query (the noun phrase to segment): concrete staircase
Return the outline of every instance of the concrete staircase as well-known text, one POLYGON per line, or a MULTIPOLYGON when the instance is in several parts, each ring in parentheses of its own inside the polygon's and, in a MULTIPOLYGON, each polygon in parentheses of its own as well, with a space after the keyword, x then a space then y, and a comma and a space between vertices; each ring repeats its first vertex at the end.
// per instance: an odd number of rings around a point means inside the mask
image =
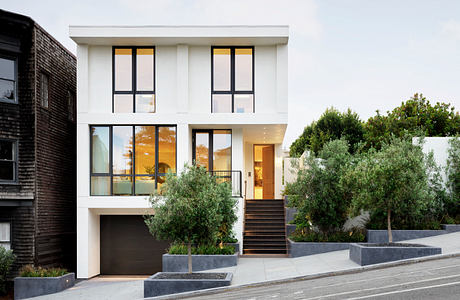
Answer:
POLYGON ((282 255, 287 253, 285 226, 285 221, 284 200, 280 199, 264 199, 262 200, 246 200, 245 207, 245 222, 243 238, 243 254, 270 255, 282 255))

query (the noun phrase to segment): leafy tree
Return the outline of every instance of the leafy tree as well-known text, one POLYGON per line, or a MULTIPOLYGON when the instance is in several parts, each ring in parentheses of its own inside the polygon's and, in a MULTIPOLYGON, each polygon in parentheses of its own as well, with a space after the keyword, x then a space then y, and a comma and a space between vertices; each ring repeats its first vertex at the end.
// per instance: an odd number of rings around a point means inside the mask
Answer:
POLYGON ((412 135, 437 136, 453 136, 460 133, 460 116, 450 104, 437 102, 434 106, 421 94, 416 94, 408 100, 385 115, 381 115, 378 110, 376 116, 369 118, 365 126, 365 132, 364 136, 368 147, 380 148, 383 142, 388 142, 391 138, 391 136, 402 137, 409 133, 412 135))
POLYGON ((343 138, 347 140, 350 145, 349 150, 352 153, 357 150, 358 143, 362 141, 364 132, 363 125, 358 115, 349 109, 344 114, 331 107, 324 112, 318 121, 315 121, 306 127, 301 135, 290 147, 290 157, 299 157, 307 149, 317 154, 323 147, 323 145, 329 141, 343 138))
POLYGON ((192 273, 192 265, 191 248, 192 244, 203 245, 211 244, 215 246, 219 230, 223 226, 231 228, 236 218, 230 216, 232 211, 231 194, 231 190, 228 184, 220 184, 202 167, 186 165, 178 177, 168 173, 161 195, 156 193, 150 197, 150 202, 155 214, 145 217, 145 222, 151 234, 162 240, 170 240, 174 243, 182 243, 187 245, 188 251, 188 272, 192 273))
POLYGON ((363 154, 362 158, 354 168, 350 169, 344 179, 344 183, 353 187, 352 209, 357 214, 366 209, 372 213, 382 211, 386 214, 389 242, 392 243, 392 220, 395 215, 408 213, 414 216, 420 215, 426 204, 434 202, 434 196, 430 189, 427 162, 420 145, 413 145, 411 141, 407 139, 392 138, 390 143, 383 143, 380 152, 372 148, 367 154, 363 154))
POLYGON ((341 229, 347 219, 351 196, 348 186, 342 184, 341 178, 352 162, 352 156, 349 152, 348 142, 343 139, 327 142, 317 156, 311 155, 306 158, 304 163, 304 167, 298 170, 297 181, 287 184, 285 193, 289 195, 291 205, 298 209, 297 220, 298 226, 307 226, 304 220, 309 220, 313 225, 318 227, 322 232, 329 233, 341 229))
POLYGON ((10 272, 12 264, 16 258, 16 256, 14 255, 12 250, 7 250, 2 246, 0 246, 0 295, 5 294, 6 294, 7 290, 6 289, 6 284, 9 272, 10 272))
POLYGON ((448 156, 446 173, 447 177, 448 196, 448 200, 446 204, 446 212, 450 218, 454 218, 458 223, 460 220, 460 138, 456 137, 449 141, 450 146, 448 152, 449 156, 448 156))

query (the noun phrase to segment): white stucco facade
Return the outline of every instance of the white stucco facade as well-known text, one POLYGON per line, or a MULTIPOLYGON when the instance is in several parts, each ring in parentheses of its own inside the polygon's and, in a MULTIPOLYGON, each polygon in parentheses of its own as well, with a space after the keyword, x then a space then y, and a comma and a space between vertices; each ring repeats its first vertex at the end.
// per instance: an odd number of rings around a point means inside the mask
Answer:
POLYGON ((167 124, 176 126, 176 152, 177 172, 181 170, 185 163, 192 163, 192 129, 232 129, 231 161, 232 170, 242 171, 242 198, 238 198, 238 221, 234 229, 238 239, 242 243, 243 197, 252 198, 254 182, 250 175, 253 171, 253 146, 257 144, 273 144, 275 151, 275 198, 281 197, 282 185, 282 144, 288 120, 288 26, 282 26, 178 26, 101 27, 70 26, 70 36, 77 44, 77 201, 77 278, 89 278, 100 274, 100 215, 108 214, 113 215, 142 215, 149 211, 147 196, 90 196, 90 125, 158 125, 167 124), (254 113, 211 113, 211 46, 254 46, 254 88, 255 106, 254 113), (155 46, 155 83, 156 113, 112 113, 112 63, 114 46, 137 46, 155 46))

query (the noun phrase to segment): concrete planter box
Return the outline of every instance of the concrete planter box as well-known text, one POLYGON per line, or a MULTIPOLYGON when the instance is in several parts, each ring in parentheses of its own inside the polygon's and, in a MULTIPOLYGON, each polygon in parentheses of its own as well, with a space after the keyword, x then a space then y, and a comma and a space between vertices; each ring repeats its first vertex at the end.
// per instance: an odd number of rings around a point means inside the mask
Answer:
POLYGON ((410 247, 406 247, 394 245, 390 246, 383 246, 380 244, 364 244, 352 243, 350 246, 349 256, 351 260, 362 266, 406 259, 427 256, 432 255, 441 254, 441 248, 414 244, 410 247))
MULTIPOLYGON (((226 267, 236 266, 238 261, 238 254, 236 253, 232 255, 192 255, 192 264, 193 272, 226 267)), ((178 255, 164 254, 162 258, 162 268, 163 272, 188 272, 188 255, 178 255)))
POLYGON ((74 286, 75 282, 75 273, 69 273, 59 277, 16 277, 14 280, 14 299, 22 299, 55 293, 62 291, 70 287, 74 286))
POLYGON ((285 220, 286 224, 294 220, 297 213, 297 208, 289 207, 285 207, 285 220))
POLYGON ((334 251, 345 250, 349 249, 350 243, 332 242, 295 242, 289 239, 288 240, 288 251, 289 257, 293 258, 297 257, 306 256, 334 251))
POLYGON ((184 292, 198 290, 220 287, 229 286, 231 282, 233 275, 232 273, 225 273, 226 277, 223 279, 157 279, 156 277, 161 274, 163 274, 166 272, 159 272, 149 277, 148 279, 144 280, 144 298, 171 294, 184 292))
MULTIPOLYGON (((456 226, 460 225, 454 225, 448 229, 453 231, 443 230, 392 230, 393 242, 397 242, 407 240, 416 239, 445 234, 459 230, 456 226)), ((367 230, 367 243, 388 243, 388 234, 387 230, 367 230)))
POLYGON ((443 230, 447 231, 449 233, 455 232, 459 232, 460 230, 460 224, 443 224, 441 225, 443 229, 443 230))
POLYGON ((233 246, 235 250, 235 253, 239 254, 240 253, 240 249, 238 241, 237 243, 226 243, 226 245, 233 246))
POLYGON ((296 229, 296 225, 294 224, 286 224, 286 236, 290 236, 295 230, 296 229))

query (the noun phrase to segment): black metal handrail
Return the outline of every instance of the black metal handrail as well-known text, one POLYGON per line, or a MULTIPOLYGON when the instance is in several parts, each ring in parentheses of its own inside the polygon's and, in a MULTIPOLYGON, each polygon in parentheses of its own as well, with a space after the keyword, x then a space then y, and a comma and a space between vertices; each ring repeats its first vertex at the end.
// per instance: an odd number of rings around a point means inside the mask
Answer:
POLYGON ((221 170, 217 171, 207 171, 212 175, 220 182, 227 182, 231 185, 232 191, 232 197, 242 197, 242 172, 237 170, 221 170))

